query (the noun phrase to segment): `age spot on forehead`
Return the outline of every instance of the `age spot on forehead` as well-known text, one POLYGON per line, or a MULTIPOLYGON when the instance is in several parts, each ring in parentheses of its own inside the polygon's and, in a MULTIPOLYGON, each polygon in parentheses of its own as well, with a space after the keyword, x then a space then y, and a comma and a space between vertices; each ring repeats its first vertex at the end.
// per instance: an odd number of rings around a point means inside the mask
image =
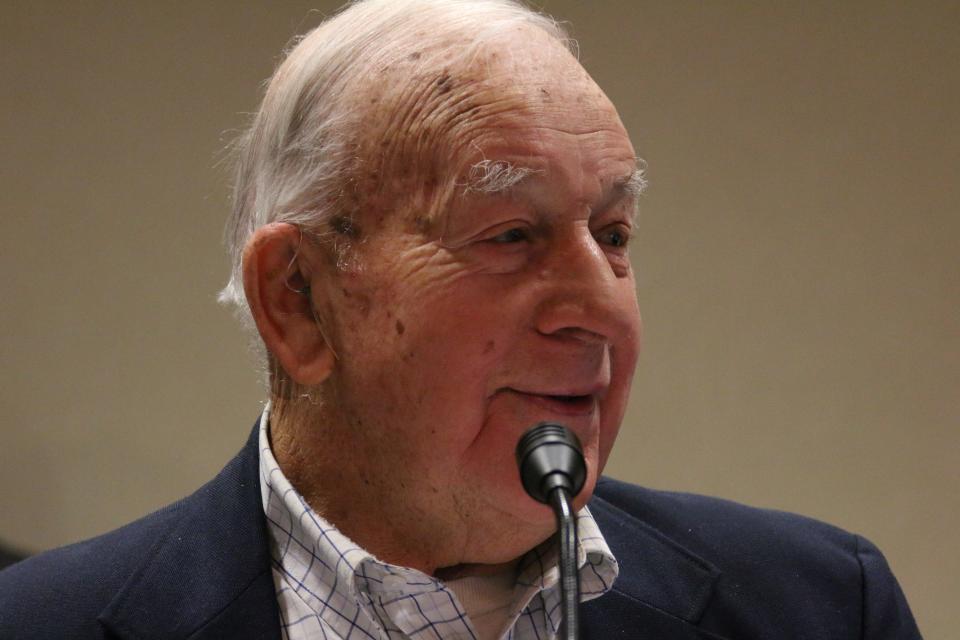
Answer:
POLYGON ((335 215, 330 221, 330 225, 333 231, 338 234, 352 238, 358 238, 361 233, 360 228, 356 221, 349 217, 341 215, 335 215))
POLYGON ((450 74, 445 72, 436 80, 436 85, 438 93, 443 94, 448 93, 453 87, 453 83, 450 74))

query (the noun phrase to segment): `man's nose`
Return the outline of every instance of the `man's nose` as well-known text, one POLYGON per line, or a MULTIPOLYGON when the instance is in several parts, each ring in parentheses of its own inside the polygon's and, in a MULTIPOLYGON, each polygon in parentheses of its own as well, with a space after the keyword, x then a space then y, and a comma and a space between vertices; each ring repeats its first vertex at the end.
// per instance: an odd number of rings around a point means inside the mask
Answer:
POLYGON ((619 269, 612 264, 610 258, 587 227, 572 230, 555 240, 555 244, 544 258, 537 276, 544 282, 545 294, 537 307, 536 328, 541 334, 557 337, 566 337, 586 343, 606 344, 633 333, 640 321, 634 285, 625 256, 619 269))

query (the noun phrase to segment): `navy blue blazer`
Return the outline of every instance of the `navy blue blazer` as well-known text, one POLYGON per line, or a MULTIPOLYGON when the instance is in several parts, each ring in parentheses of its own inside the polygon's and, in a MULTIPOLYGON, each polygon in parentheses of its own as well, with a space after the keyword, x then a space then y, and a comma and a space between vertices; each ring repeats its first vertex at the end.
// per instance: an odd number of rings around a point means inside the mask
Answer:
MULTIPOLYGON (((880 552, 864 539, 810 519, 700 496, 654 491, 603 478, 589 506, 620 565, 620 575, 611 592, 582 606, 583 638, 602 640, 617 638, 661 640, 836 639, 911 639, 920 637, 903 594, 880 552)), ((279 624, 259 484, 256 429, 244 448, 215 479, 184 500, 103 536, 38 555, 0 572, 0 639, 280 639, 279 624)))

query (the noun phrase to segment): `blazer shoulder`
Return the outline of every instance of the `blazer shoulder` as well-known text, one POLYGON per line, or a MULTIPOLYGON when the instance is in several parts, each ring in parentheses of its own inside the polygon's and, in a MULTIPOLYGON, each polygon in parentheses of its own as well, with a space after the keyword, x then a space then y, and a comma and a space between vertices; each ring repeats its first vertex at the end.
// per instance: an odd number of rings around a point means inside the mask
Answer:
POLYGON ((182 511, 182 503, 178 502, 113 531, 93 538, 44 552, 26 559, 0 572, 0 637, 42 637, 99 637, 96 617, 132 575, 182 511), (56 635, 44 635, 48 630, 56 635))
POLYGON ((625 533, 633 526, 649 527, 715 567, 719 574, 711 606, 706 609, 702 622, 717 629, 728 629, 729 620, 736 618, 740 634, 776 628, 808 629, 816 637, 919 638, 913 617, 896 580, 878 549, 863 537, 809 517, 772 509, 758 508, 715 497, 649 489, 603 477, 598 484, 591 507, 606 537, 609 531, 629 558, 630 540, 625 533), (900 629, 899 635, 887 635, 885 630, 900 629), (628 525, 631 520, 642 524, 628 525))
POLYGON ((797 553, 814 550, 819 554, 829 547, 851 558, 857 551, 858 541, 855 535, 833 525, 805 516, 774 509, 755 507, 720 498, 697 494, 650 489, 604 477, 599 481, 595 494, 595 502, 639 519, 695 551, 705 551, 709 557, 715 557, 717 552, 749 552, 753 554, 772 545, 782 551, 792 549, 797 553))
POLYGON ((18 637, 98 638, 101 633, 97 617, 110 603, 115 596, 162 547, 178 536, 184 537, 183 545, 196 544, 196 540, 187 540, 185 534, 204 535, 197 525, 205 519, 215 519, 215 514, 235 503, 233 496, 249 474, 242 469, 250 466, 251 453, 249 444, 212 480, 189 496, 117 529, 96 537, 38 554, 0 571, 0 638, 18 637))

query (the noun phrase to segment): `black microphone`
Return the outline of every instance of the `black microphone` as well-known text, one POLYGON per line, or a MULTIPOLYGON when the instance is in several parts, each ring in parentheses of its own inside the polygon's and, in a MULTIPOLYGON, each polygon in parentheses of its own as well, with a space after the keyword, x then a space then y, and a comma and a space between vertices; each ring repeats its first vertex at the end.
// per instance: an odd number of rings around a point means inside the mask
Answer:
POLYGON ((582 489, 586 476, 586 469, 580 442, 574 433, 562 425, 550 423, 541 423, 526 432, 519 441, 516 450, 516 458, 524 488, 532 498, 553 508, 557 521, 560 552, 560 563, 562 602, 562 620, 559 638, 566 640, 576 640, 579 635, 578 610, 580 590, 576 551, 577 547, 577 533, 575 515, 572 510, 572 500, 582 489))

